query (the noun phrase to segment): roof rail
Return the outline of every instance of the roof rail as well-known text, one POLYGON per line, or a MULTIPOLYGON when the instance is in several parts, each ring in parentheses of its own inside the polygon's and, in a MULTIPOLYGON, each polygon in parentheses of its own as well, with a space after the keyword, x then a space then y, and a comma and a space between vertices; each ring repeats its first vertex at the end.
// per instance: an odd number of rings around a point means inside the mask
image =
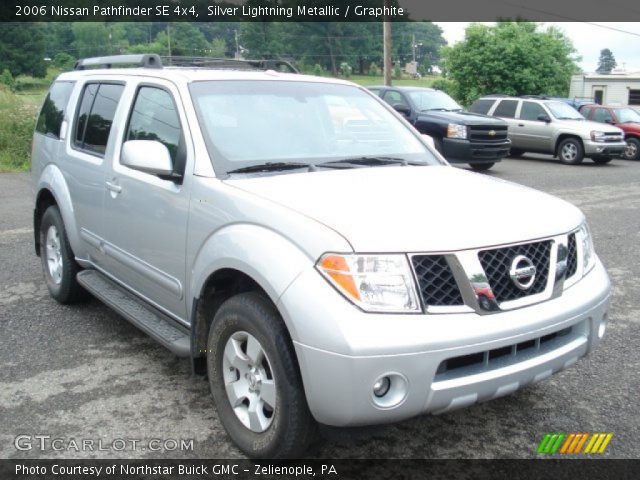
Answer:
POLYGON ((180 56, 173 56, 171 57, 162 57, 163 62, 168 66, 205 68, 228 69, 249 69, 282 71, 283 69, 289 73, 300 73, 289 61, 277 59, 255 59, 245 60, 226 58, 204 57, 180 56))
POLYGON ((543 100, 547 100, 553 98, 546 95, 532 94, 528 94, 530 95, 521 95, 520 98, 538 99, 543 100))
POLYGON ((130 55, 120 55, 88 58, 79 60, 75 65, 74 70, 84 70, 88 67, 109 68, 113 66, 131 65, 140 66, 146 68, 151 68, 158 69, 162 68, 162 61, 159 55, 155 54, 134 54, 130 55))

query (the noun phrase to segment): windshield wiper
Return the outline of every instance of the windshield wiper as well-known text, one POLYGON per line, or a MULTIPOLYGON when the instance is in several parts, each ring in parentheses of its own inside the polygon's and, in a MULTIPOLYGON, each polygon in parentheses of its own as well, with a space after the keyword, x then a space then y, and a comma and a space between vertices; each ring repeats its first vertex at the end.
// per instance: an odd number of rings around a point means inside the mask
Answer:
POLYGON ((437 108, 431 108, 420 110, 423 111, 443 111, 447 112, 449 111, 453 111, 455 110, 445 108, 443 107, 439 107, 437 108))
POLYGON ((559 120, 574 120, 581 121, 586 119, 582 117, 581 117, 555 117, 559 120))
POLYGON ((334 164, 347 164, 367 166, 390 165, 398 164, 403 166, 414 165, 424 165, 424 163, 418 162, 409 162, 403 159, 394 157, 376 156, 362 156, 360 157, 348 158, 340 160, 330 161, 319 164, 320 167, 327 166, 334 164))
POLYGON ((303 168, 307 168, 311 169, 314 167, 310 164, 297 162, 266 162, 266 163, 248 166, 228 171, 227 174, 238 173, 248 173, 261 172, 276 171, 289 170, 303 168))

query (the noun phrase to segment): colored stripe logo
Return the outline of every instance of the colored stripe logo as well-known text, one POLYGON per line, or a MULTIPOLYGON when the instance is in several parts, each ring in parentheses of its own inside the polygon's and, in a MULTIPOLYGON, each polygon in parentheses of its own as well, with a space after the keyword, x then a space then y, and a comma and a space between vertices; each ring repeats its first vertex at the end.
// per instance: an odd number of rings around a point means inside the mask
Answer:
POLYGON ((611 433, 574 433, 548 433, 544 435, 537 449, 537 454, 600 454, 604 453, 614 435, 611 433))

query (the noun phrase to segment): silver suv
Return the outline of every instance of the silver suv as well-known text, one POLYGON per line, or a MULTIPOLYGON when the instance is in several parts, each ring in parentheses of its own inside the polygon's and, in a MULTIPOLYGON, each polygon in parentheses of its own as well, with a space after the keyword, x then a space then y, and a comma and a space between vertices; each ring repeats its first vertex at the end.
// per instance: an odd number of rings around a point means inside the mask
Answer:
POLYGON ((300 455, 313 438, 317 422, 337 426, 387 423, 426 413, 440 413, 505 395, 571 365, 594 348, 605 334, 611 282, 595 253, 583 213, 566 202, 528 188, 453 168, 393 109, 370 92, 350 82, 278 72, 241 69, 162 67, 158 56, 88 59, 55 80, 41 110, 33 140, 33 171, 35 246, 51 296, 63 304, 78 300, 88 291, 179 356, 190 358, 196 373, 207 374, 220 421, 241 450, 253 457, 288 457, 300 455), (500 215, 484 215, 469 204, 469 198, 501 206, 500 215), (99 68, 120 62, 141 62, 136 68, 99 68))
POLYGON ((491 115, 504 119, 508 125, 508 135, 512 143, 511 156, 518 157, 527 152, 550 154, 559 158, 563 164, 580 164, 585 156, 591 158, 596 164, 604 164, 621 155, 625 150, 624 132, 619 128, 585 120, 579 112, 562 100, 538 96, 510 97, 502 95, 495 95, 481 98, 475 101, 468 110, 472 112, 491 115))

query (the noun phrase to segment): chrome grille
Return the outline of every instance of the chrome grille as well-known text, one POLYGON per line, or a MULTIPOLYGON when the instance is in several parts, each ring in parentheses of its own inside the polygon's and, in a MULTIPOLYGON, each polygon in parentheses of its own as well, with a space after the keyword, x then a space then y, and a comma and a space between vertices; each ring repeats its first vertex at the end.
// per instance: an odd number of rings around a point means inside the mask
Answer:
POLYGON ((418 283, 421 296, 424 304, 430 306, 456 306, 464 304, 461 294, 450 267, 444 255, 417 255, 412 257, 412 263, 418 283))
POLYGON ((576 233, 569 234, 568 243, 568 249, 567 268, 565 278, 570 278, 576 273, 577 269, 577 252, 576 233))
POLYGON ((501 302, 513 300, 543 292, 546 288, 549 272, 550 262, 551 240, 532 243, 479 251, 478 256, 497 301, 501 302), (529 289, 521 290, 515 285, 510 277, 509 271, 513 260, 517 255, 523 255, 530 259, 536 269, 536 279, 529 289))

